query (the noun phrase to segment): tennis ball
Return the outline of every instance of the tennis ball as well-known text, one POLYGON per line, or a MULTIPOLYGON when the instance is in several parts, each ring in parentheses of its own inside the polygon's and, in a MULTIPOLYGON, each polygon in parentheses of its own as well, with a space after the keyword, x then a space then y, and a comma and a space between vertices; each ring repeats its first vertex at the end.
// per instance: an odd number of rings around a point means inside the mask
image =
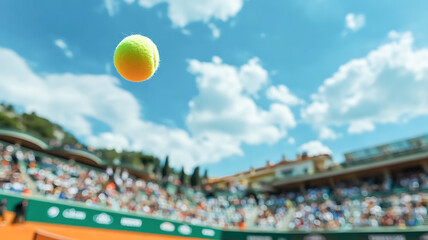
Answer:
POLYGON ((130 81, 137 82, 143 81, 149 79, 155 72, 158 67, 159 63, 159 55, 158 50, 156 46, 151 39, 141 35, 132 35, 125 38, 120 42, 116 48, 114 55, 114 64, 117 70, 121 76, 130 81))

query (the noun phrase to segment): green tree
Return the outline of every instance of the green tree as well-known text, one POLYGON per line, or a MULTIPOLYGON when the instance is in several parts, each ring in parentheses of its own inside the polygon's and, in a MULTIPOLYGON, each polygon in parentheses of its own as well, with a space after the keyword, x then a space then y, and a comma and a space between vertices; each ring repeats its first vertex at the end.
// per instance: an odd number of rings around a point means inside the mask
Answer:
POLYGON ((77 139, 71 134, 67 132, 64 132, 64 136, 62 140, 62 144, 64 145, 68 144, 69 145, 74 145, 79 143, 77 139))
POLYGON ((6 105, 6 111, 11 112, 15 112, 13 105, 9 104, 10 105, 6 105))
POLYGON ((95 151, 98 156, 102 159, 108 163, 112 164, 114 160, 119 158, 119 154, 113 149, 98 149, 95 151))
POLYGON ((187 176, 184 170, 184 167, 182 167, 179 177, 180 181, 182 185, 186 185, 187 183, 187 176))
POLYGON ((168 178, 170 176, 171 172, 171 170, 169 166, 169 157, 167 156, 163 167, 162 170, 162 177, 164 178, 168 178))
POLYGON ((0 112, 0 127, 6 128, 19 129, 17 120, 11 117, 7 114, 3 112, 0 112))
POLYGON ((190 180, 190 183, 192 187, 199 187, 201 185, 201 181, 199 172, 199 168, 197 165, 194 170, 190 180))
POLYGON ((118 154, 120 158, 122 163, 126 165, 132 166, 136 168, 141 168, 143 164, 142 165, 141 159, 142 153, 138 152, 128 151, 122 151, 122 152, 118 154))
POLYGON ((23 114, 22 117, 23 123, 26 128, 27 131, 32 133, 33 134, 45 139, 54 139, 54 126, 51 122, 46 119, 37 116, 34 112, 30 114, 23 114))
POLYGON ((156 165, 160 163, 160 160, 157 158, 153 156, 149 155, 142 154, 140 157, 140 161, 142 162, 144 166, 152 166, 156 165))

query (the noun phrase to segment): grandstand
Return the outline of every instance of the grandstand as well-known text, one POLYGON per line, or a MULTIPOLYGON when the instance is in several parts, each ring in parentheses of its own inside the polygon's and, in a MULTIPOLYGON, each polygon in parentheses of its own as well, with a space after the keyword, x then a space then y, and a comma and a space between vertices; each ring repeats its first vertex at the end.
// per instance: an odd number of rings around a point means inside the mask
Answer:
POLYGON ((428 197, 428 135, 364 149, 345 154, 346 162, 337 166, 329 155, 310 157, 304 154, 291 161, 284 158, 278 163, 272 164, 268 162, 265 166, 229 176, 208 181, 206 191, 178 185, 173 179, 166 182, 154 179, 146 172, 126 166, 110 165, 89 151, 66 148, 52 148, 42 140, 23 132, 0 128, 0 199, 7 199, 7 207, 10 212, 24 199, 29 199, 26 220, 32 222, 106 229, 176 237, 211 239, 245 239, 249 240, 280 239, 413 239, 428 239, 424 234, 428 229, 427 201, 428 197))

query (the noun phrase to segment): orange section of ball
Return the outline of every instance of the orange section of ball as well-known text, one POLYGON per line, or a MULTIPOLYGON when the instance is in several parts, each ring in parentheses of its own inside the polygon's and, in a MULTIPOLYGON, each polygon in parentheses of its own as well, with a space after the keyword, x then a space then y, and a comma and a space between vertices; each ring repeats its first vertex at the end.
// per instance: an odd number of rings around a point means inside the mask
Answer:
POLYGON ((158 66, 159 58, 158 51, 155 45, 149 38, 139 35, 131 35, 126 38, 120 42, 115 51, 114 59, 114 63, 117 70, 121 76, 130 81, 137 82, 143 81, 149 79, 153 75, 156 70, 158 66))

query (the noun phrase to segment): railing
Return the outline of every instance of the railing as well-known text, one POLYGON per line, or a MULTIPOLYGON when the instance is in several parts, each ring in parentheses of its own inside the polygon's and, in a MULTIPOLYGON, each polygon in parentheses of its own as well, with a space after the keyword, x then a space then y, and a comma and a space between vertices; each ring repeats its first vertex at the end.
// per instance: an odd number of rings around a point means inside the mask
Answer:
POLYGON ((419 153, 428 152, 428 146, 423 146, 419 147, 406 150, 396 152, 386 153, 381 154, 365 158, 347 161, 342 164, 344 167, 348 167, 375 162, 381 162, 386 161, 400 157, 411 155, 417 153, 419 153))
POLYGON ((339 231, 323 231, 301 232, 272 232, 248 231, 244 232, 234 231, 223 231, 221 240, 428 240, 428 228, 401 229, 385 227, 381 227, 377 228, 366 229, 362 231, 353 230, 339 231))

